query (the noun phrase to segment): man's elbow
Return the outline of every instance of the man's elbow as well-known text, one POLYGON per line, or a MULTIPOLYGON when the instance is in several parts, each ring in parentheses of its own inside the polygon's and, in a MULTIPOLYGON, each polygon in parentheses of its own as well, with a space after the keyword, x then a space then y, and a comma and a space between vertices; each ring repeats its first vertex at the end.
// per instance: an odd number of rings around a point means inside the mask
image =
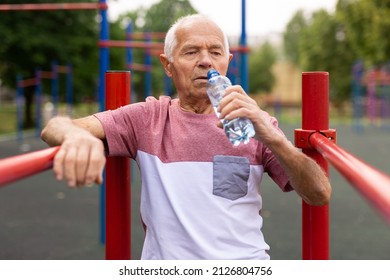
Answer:
POLYGON ((305 198, 304 199, 307 204, 314 206, 324 206, 328 204, 329 204, 331 196, 332 190, 330 184, 323 184, 325 185, 309 197, 305 198))
POLYGON ((49 144, 48 134, 48 130, 47 125, 42 129, 40 136, 43 141, 49 144))
POLYGON ((59 129, 63 128, 69 120, 67 118, 63 117, 55 117, 51 119, 50 119, 44 128, 42 129, 40 137, 45 142, 50 146, 54 146, 62 144, 61 143, 61 141, 59 141, 60 136, 59 129))

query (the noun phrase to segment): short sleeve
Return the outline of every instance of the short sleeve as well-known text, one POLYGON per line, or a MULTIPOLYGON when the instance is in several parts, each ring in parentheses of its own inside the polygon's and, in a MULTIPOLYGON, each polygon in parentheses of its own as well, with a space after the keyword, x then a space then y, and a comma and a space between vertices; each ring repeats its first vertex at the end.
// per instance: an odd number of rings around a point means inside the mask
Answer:
MULTIPOLYGON (((262 152, 262 163, 264 167, 264 170, 281 189, 285 192, 292 191, 293 189, 290 183, 287 175, 280 163, 269 148, 264 145, 262 152)), ((278 122, 274 117, 270 117, 270 120, 273 126, 277 128, 281 134, 286 135, 282 131, 278 126, 278 122)))

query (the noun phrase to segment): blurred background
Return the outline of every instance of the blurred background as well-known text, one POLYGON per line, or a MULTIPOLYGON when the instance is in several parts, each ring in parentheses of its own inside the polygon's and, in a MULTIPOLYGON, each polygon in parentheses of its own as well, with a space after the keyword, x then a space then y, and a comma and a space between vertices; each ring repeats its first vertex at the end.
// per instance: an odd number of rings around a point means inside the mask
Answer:
MULTIPOLYGON (((210 16, 226 31, 234 58, 228 74, 235 84, 247 83, 247 92, 266 110, 277 117, 287 136, 293 141, 293 130, 301 126, 301 73, 308 71, 327 71, 330 76, 330 123, 332 128, 337 128, 340 145, 386 173, 390 172, 388 143, 390 139, 390 0, 270 1, 247 0, 245 14, 246 30, 242 26, 242 1, 169 0, 117 1, 112 0, 108 3, 109 39, 120 42, 140 42, 142 47, 109 47, 109 70, 132 70, 132 102, 141 101, 148 95, 158 96, 164 94, 175 96, 175 90, 165 75, 158 59, 165 32, 178 17, 197 12, 210 16), (247 55, 246 76, 242 73, 241 63, 247 55), (152 49, 146 44, 155 44, 152 49)), ((97 10, 9 11, 4 4, 49 3, 43 0, 0 0, 0 47, 0 158, 47 147, 38 138, 40 130, 49 118, 58 114, 79 117, 91 114, 101 109, 99 97, 99 43, 102 14, 97 10)), ((0 259, 104 259, 104 247, 99 241, 99 188, 92 188, 75 192, 58 183, 49 171, 0 189, 0 259)), ((337 259, 390 259, 390 237, 387 226, 336 171, 330 169, 334 192, 331 208, 331 257, 337 259)), ((264 197, 265 233, 272 248, 271 257, 278 259, 300 259, 300 200, 294 195, 281 194, 266 178, 261 188, 264 197)), ((138 258, 143 236, 138 214, 139 182, 137 169, 133 168, 133 215, 135 242, 133 257, 138 258)), ((75 0, 60 0, 55 3, 81 3, 75 0)))

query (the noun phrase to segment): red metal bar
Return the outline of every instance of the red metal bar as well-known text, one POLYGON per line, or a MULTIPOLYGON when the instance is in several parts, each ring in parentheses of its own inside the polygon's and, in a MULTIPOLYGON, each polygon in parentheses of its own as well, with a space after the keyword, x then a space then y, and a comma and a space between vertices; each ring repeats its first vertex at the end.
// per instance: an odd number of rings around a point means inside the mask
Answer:
POLYGON ((40 78, 47 79, 53 79, 55 76, 53 72, 47 71, 39 71, 40 77, 40 78))
POLYGON ((147 72, 152 70, 152 65, 147 65, 135 63, 131 63, 127 64, 127 66, 130 70, 139 71, 147 72))
POLYGON ((248 53, 250 52, 250 48, 247 46, 239 46, 235 47, 230 47, 230 51, 231 53, 235 52, 244 53, 248 53))
POLYGON ((386 221, 390 223, 390 177, 357 158, 335 144, 320 133, 314 133, 309 137, 310 144, 326 158, 350 183, 363 195, 380 214, 384 217, 386 221))
POLYGON ((151 38, 152 39, 165 39, 166 33, 164 32, 132 32, 126 37, 129 39, 144 39, 147 37, 151 38))
POLYGON ((19 81, 18 84, 19 87, 27 87, 37 85, 38 81, 38 79, 36 78, 29 78, 31 79, 27 79, 19 81))
POLYGON ((131 41, 111 40, 102 40, 98 42, 98 46, 101 47, 109 47, 128 48, 132 48, 151 49, 158 49, 163 50, 164 48, 164 43, 156 42, 151 42, 131 41))
POLYGON ((4 4, 0 5, 0 11, 38 11, 59 10, 104 10, 108 8, 108 5, 103 3, 44 3, 40 4, 4 4))
POLYGON ((4 159, 0 159, 0 187, 26 177, 46 170, 52 167, 52 162, 56 153, 57 153, 60 147, 53 147, 42 150, 25 154, 9 157, 4 159))
MULTIPOLYGON (((313 130, 320 131, 329 129, 329 74, 326 72, 304 72, 302 75, 302 130, 313 130)), ((304 260, 311 259, 329 259, 329 206, 310 206, 302 200, 302 257, 304 260)), ((317 162, 328 175, 328 163, 317 151, 311 148, 303 148, 302 151, 317 162)))
MULTIPOLYGON (((106 259, 113 260, 126 260, 131 259, 130 241, 131 235, 130 216, 131 218, 130 199, 130 159, 123 157, 108 157, 106 165, 106 259)), ((119 107, 130 103, 130 83, 131 77, 129 71, 113 72, 110 71, 105 73, 106 85, 106 109, 115 109, 119 107)))
POLYGON ((69 68, 71 67, 67 66, 64 66, 59 65, 55 66, 57 67, 57 72, 60 73, 69 73, 70 69, 69 68))

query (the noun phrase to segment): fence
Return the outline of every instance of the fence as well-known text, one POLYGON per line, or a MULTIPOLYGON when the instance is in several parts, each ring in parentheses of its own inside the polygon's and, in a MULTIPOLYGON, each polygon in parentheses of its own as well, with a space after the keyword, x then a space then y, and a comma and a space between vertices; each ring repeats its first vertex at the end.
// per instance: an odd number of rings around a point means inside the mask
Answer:
MULTIPOLYGON (((302 148, 303 152, 316 160, 321 167, 328 173, 328 161, 363 195, 390 224, 390 177, 384 174, 350 154, 335 144, 336 132, 328 127, 328 99, 329 77, 327 72, 309 72, 302 75, 303 104, 302 109, 302 128, 295 131, 295 140, 297 147, 302 148)), ((106 168, 106 235, 106 259, 130 259, 130 231, 130 164, 128 159, 117 157, 108 157, 106 168)), ((302 259, 329 259, 329 206, 311 206, 302 201, 302 229, 302 259)), ((48 169, 52 166, 53 158, 60 147, 54 147, 39 151, 0 160, 0 186, 4 185, 48 169)), ((130 72, 109 72, 105 74, 106 82, 107 108, 112 109, 130 103, 130 72)))

